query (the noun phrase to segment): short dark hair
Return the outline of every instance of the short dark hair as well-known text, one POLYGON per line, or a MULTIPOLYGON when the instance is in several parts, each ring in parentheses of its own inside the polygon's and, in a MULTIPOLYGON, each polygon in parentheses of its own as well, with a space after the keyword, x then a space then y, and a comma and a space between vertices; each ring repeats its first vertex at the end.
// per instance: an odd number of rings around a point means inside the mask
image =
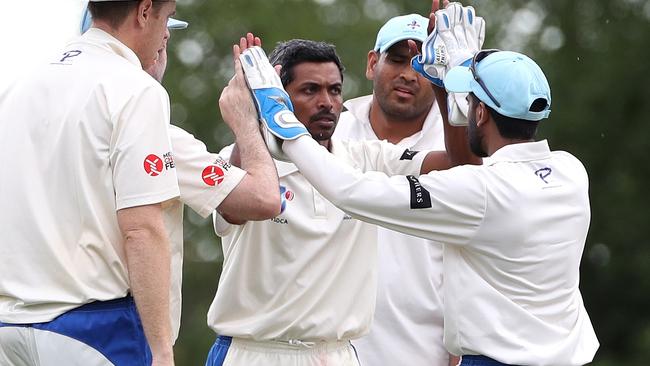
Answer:
POLYGON ((285 87, 293 81, 294 77, 293 72, 293 68, 297 65, 304 62, 319 62, 317 63, 331 62, 335 63, 338 68, 341 75, 341 80, 343 80, 343 75, 344 67, 335 49, 334 45, 323 42, 299 39, 294 39, 287 41, 278 43, 274 50, 270 53, 269 58, 272 65, 282 65, 280 76, 282 83, 285 87))
MULTIPOLYGON (((509 117, 501 114, 496 111, 484 102, 486 107, 493 119, 501 136, 505 138, 516 139, 529 140, 535 137, 539 123, 539 121, 533 121, 509 117)), ((545 106, 547 102, 543 99, 537 99, 532 105, 530 109, 531 111, 542 110, 545 106), (543 102, 545 104, 539 109, 538 105, 543 102)), ((481 101, 475 94, 469 93, 470 97, 473 98, 476 104, 481 101)))
MULTIPOLYGON (((122 25, 129 14, 139 5, 142 0, 130 0, 126 1, 113 1, 91 2, 88 3, 88 9, 93 19, 102 20, 107 22, 114 29, 118 28, 122 25)), ((162 2, 166 1, 168 0, 152 0, 154 3, 154 9, 159 9, 162 2)))

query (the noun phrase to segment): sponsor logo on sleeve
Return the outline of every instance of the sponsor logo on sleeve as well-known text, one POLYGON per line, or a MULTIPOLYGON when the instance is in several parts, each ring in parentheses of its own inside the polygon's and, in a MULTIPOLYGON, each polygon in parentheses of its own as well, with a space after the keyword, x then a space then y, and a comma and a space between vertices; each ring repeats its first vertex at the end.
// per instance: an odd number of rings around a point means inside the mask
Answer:
POLYGON ((214 165, 218 166, 225 171, 228 171, 232 166, 229 162, 224 159, 220 157, 215 160, 214 165))
POLYGON ((215 165, 210 165, 205 168, 202 173, 202 178, 205 184, 209 186, 213 186, 221 184, 225 178, 225 174, 223 169, 219 166, 215 165))
POLYGON ((173 169, 175 168, 174 157, 173 159, 173 154, 172 152, 168 152, 164 154, 163 155, 165 170, 173 169))
POLYGON ((415 155, 419 153, 419 151, 413 151, 409 149, 406 149, 402 155, 400 159, 401 160, 411 160, 413 159, 415 155))
POLYGON ((415 176, 410 175, 406 177, 410 185, 410 191, 411 195, 410 200, 410 205, 411 209, 420 209, 431 208, 432 206, 430 194, 421 184, 415 176))
POLYGON ((154 154, 149 154, 145 159, 143 165, 145 172, 150 176, 155 177, 161 174, 163 171, 164 166, 163 161, 161 158, 154 154))

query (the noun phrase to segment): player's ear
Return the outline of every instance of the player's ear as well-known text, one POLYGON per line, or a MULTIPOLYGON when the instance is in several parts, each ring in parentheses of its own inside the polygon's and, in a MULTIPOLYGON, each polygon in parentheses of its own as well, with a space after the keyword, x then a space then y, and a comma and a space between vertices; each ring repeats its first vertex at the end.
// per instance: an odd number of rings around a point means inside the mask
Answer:
POLYGON ((477 106, 476 115, 476 120, 477 126, 480 126, 487 122, 488 122, 490 116, 487 107, 484 102, 479 102, 477 106))
POLYGON ((139 3, 137 10, 137 21, 139 25, 143 27, 146 23, 151 17, 153 13, 153 5, 152 0, 144 0, 139 3))
POLYGON ((372 50, 368 52, 367 60, 366 77, 369 80, 374 80, 374 71, 377 64, 379 60, 380 54, 376 51, 372 50))

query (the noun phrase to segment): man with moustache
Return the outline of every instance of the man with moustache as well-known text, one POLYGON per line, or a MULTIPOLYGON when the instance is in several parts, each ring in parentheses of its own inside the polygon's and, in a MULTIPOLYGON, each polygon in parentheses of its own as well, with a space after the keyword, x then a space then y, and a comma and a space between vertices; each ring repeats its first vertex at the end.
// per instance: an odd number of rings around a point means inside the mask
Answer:
MULTIPOLYGON (((494 50, 481 50, 467 64, 450 68, 444 77, 444 86, 451 92, 468 93, 468 135, 472 152, 486 159, 482 166, 464 165, 419 176, 382 176, 350 168, 323 150, 300 130, 298 122, 281 125, 265 124, 265 128, 278 137, 283 151, 299 168, 304 177, 335 205, 364 221, 444 243, 445 346, 452 354, 461 356, 460 366, 559 365, 579 366, 591 362, 599 345, 579 290, 579 267, 589 227, 590 213, 587 172, 581 162, 571 154, 563 151, 551 151, 547 141, 534 141, 538 124, 550 114, 551 90, 543 71, 531 58, 517 52, 494 50)), ((291 121, 288 108, 277 109, 266 115, 267 120, 282 113, 284 121, 291 121)))
MULTIPOLYGON (((276 160, 282 198, 282 213, 273 219, 262 222, 240 222, 225 215, 215 216, 215 230, 222 238, 224 261, 217 292, 208 314, 208 325, 219 335, 206 361, 206 366, 331 365, 360 365, 350 341, 367 333, 373 316, 376 288, 376 227, 359 222, 324 199, 291 163, 276 160)), ((296 116, 306 128, 305 133, 334 156, 359 169, 381 171, 390 174, 398 171, 416 175, 422 172, 451 166, 445 152, 415 153, 382 141, 346 142, 332 138, 342 107, 343 67, 332 45, 306 40, 291 40, 278 45, 270 55, 271 63, 282 66, 278 82, 285 86, 296 116)), ((237 166, 237 145, 220 152, 222 156, 231 156, 231 162, 237 166)), ((247 59, 252 64, 246 73, 255 72, 255 62, 247 59)), ((242 103, 236 103, 223 107, 240 108, 242 103)))

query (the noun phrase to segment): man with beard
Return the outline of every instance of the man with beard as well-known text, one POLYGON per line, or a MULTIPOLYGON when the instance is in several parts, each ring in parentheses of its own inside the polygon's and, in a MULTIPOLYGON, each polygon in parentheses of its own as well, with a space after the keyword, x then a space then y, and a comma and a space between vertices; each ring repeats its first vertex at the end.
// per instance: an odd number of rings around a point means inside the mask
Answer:
MULTIPOLYGON (((358 221, 332 205, 307 181, 292 163, 276 161, 282 198, 282 213, 273 219, 262 222, 241 222, 226 215, 215 217, 215 229, 222 238, 224 262, 217 292, 208 314, 208 325, 219 335, 208 356, 207 366, 305 365, 360 365, 350 341, 367 333, 373 316, 376 288, 376 227, 358 221)), ((311 138, 332 155, 361 170, 376 170, 391 174, 412 174, 449 167, 453 163, 445 152, 416 153, 380 140, 350 143, 331 138, 342 109, 343 67, 332 45, 306 40, 292 40, 278 45, 269 57, 273 64, 282 66, 280 78, 290 97, 297 118, 303 123, 311 138)), ((231 156, 231 162, 237 166, 238 154, 236 145, 221 152, 222 156, 231 156)), ((241 103, 232 103, 229 108, 240 108, 241 103)), ((461 140, 460 146, 466 146, 466 140, 461 140)))
POLYGON ((551 94, 549 85, 541 68, 525 55, 510 51, 487 50, 476 53, 468 65, 454 67, 445 75, 444 84, 450 92, 469 93, 469 135, 472 151, 485 158, 482 166, 465 165, 424 175, 419 178, 404 176, 379 176, 348 168, 332 156, 322 151, 311 139, 275 131, 277 136, 287 136, 281 148, 322 195, 354 217, 393 229, 444 243, 444 251, 445 347, 453 354, 462 356, 460 365, 583 365, 591 361, 599 345, 579 291, 579 266, 589 226, 590 216, 587 173, 579 160, 567 152, 550 150, 547 141, 534 141, 538 123, 550 115, 551 94))

